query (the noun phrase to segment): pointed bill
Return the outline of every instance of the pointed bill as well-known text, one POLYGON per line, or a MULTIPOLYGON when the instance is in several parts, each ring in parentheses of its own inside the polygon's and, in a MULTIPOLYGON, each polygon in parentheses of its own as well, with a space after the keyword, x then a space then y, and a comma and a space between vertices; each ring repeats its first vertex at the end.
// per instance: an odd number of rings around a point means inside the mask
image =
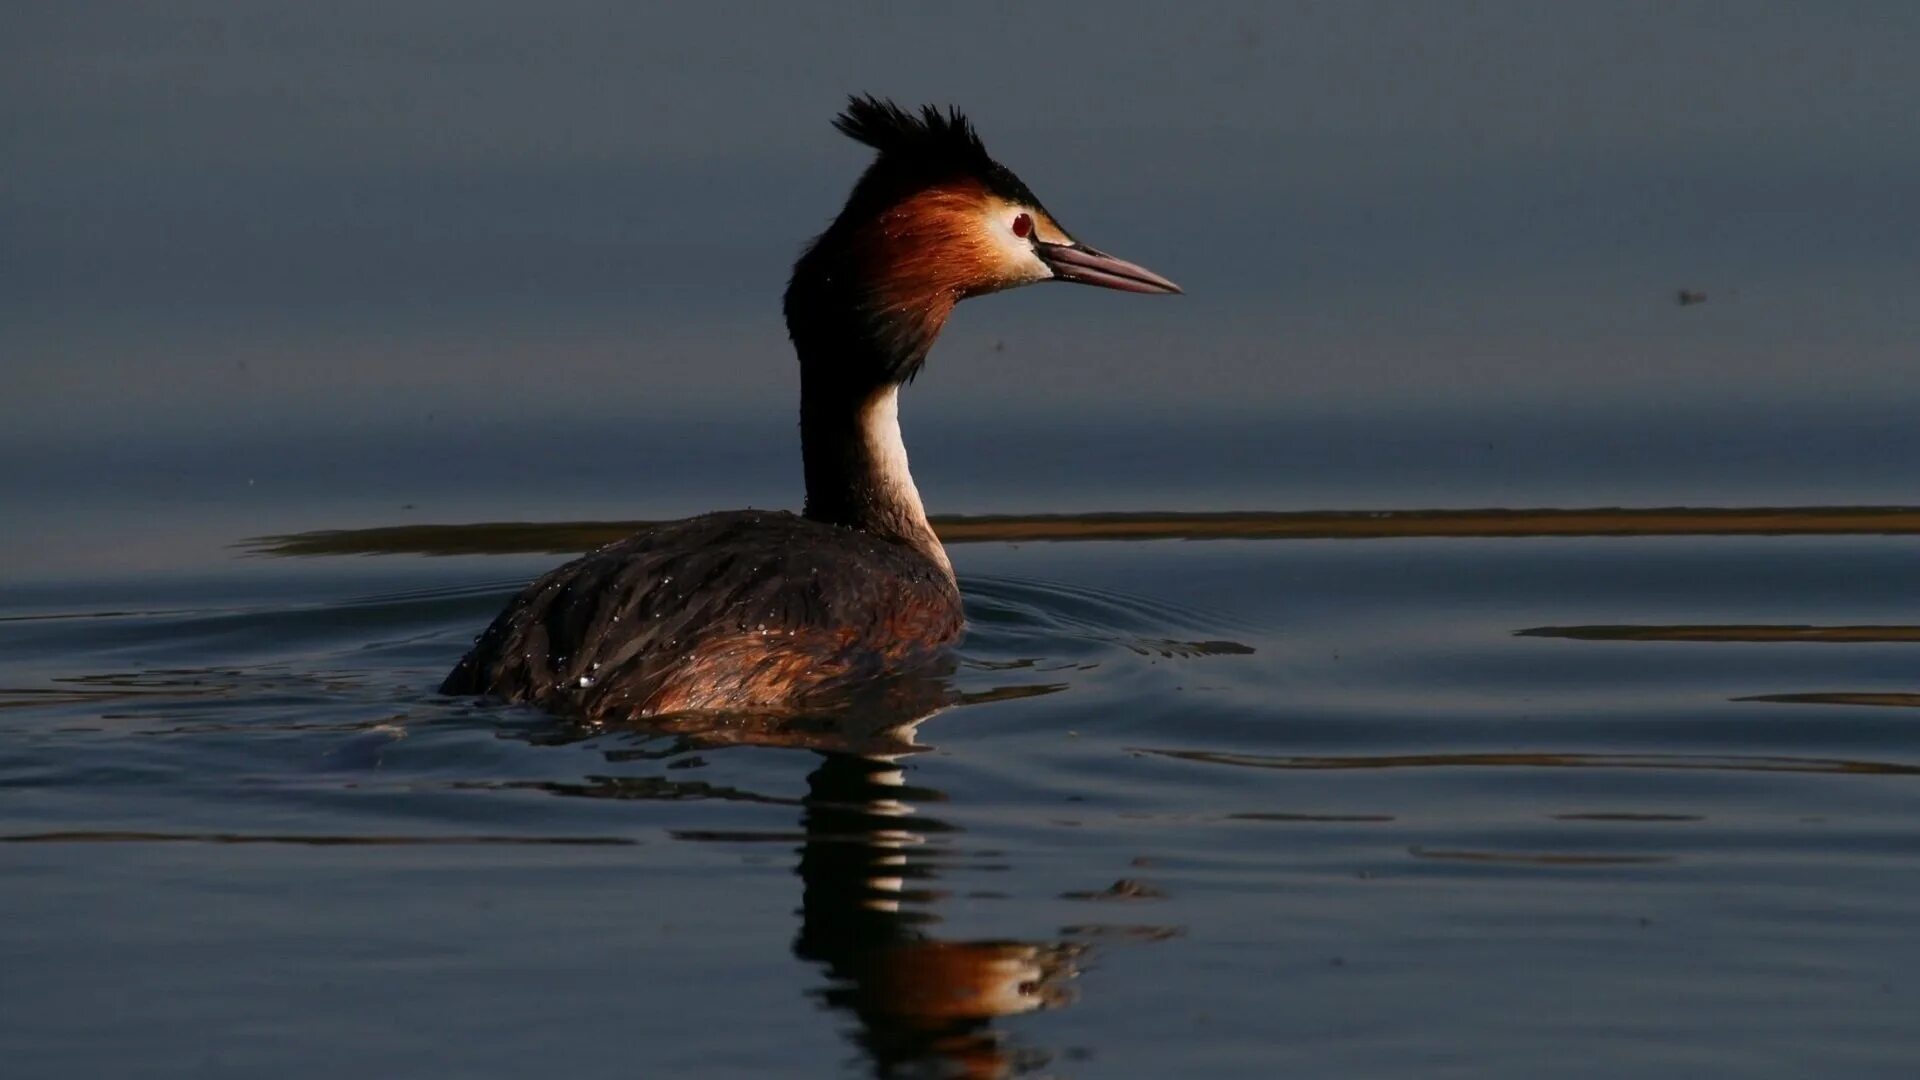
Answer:
POLYGON ((1035 246, 1040 259, 1049 267, 1055 280, 1067 281, 1132 292, 1153 294, 1182 293, 1181 289, 1170 280, 1136 264, 1106 254, 1090 247, 1076 243, 1058 244, 1039 242, 1035 246))

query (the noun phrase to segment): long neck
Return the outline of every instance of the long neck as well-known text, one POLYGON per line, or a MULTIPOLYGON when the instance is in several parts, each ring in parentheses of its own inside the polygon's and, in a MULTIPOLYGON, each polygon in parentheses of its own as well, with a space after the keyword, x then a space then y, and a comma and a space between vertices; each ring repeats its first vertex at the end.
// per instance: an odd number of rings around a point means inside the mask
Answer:
POLYGON ((898 384, 887 383, 864 393, 848 393, 844 383, 813 385, 803 373, 802 386, 801 432, 806 484, 806 518, 851 527, 915 548, 952 576, 951 565, 928 520, 910 471, 898 421, 898 384))
POLYGON ((910 470, 898 422, 898 390, 921 366, 957 297, 939 290, 881 300, 845 224, 852 208, 798 260, 784 300, 784 313, 800 366, 802 443, 806 485, 805 515, 810 519, 850 527, 915 548, 952 577, 951 565, 928 521, 910 470))

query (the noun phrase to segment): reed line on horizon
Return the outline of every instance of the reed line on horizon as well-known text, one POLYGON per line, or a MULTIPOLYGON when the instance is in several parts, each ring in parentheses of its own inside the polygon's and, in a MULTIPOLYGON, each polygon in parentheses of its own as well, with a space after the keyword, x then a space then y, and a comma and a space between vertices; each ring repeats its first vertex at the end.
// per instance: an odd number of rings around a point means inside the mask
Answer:
MULTIPOLYGON (((943 515, 930 519, 942 543, 1186 540, 1224 540, 1720 536, 1877 535, 1920 534, 1920 506, 1841 507, 1441 509, 1362 511, 1117 512, 1050 515, 943 515)), ((394 554, 453 555, 581 552, 615 541, 654 522, 638 521, 500 522, 401 525, 262 536, 236 545, 256 555, 288 557, 394 554)))

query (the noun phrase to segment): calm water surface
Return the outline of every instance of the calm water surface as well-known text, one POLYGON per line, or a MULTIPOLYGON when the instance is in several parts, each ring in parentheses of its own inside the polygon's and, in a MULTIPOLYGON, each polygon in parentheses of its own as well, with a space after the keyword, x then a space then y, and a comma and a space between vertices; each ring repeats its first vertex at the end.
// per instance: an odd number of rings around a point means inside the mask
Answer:
MULTIPOLYGON (((951 671, 844 713, 787 725, 671 723, 648 729, 585 729, 523 710, 438 698, 432 687, 506 596, 592 530, 305 533, 320 505, 345 524, 460 524, 321 483, 216 501, 226 472, 183 464, 140 523, 78 496, 46 506, 15 555, 45 569, 0 591, 0 949, 8 958, 4 1039, 18 1074, 225 1075, 391 1072, 763 1075, 1274 1075, 1905 1076, 1913 1063, 1920 800, 1916 513, 1821 515, 1360 516, 1333 526, 1214 524, 1214 540, 970 541, 953 546, 973 627, 951 671)), ((1214 510, 1272 495, 1263 471, 1241 461, 1240 491, 1214 510)), ((1385 472, 1351 502, 1384 502, 1405 479, 1385 472)), ((1465 506, 1488 493, 1463 480, 1446 491, 1465 506)), ((716 490, 758 483, 714 466, 716 490)))

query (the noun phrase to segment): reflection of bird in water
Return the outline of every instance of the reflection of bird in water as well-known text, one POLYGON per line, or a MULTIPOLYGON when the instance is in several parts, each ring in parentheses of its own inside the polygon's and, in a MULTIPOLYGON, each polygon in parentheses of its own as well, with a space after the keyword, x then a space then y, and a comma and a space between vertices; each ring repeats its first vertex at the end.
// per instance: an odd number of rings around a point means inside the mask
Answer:
POLYGON ((1044 1060, 1045 1055, 1008 1047, 991 1020, 1067 1002, 1064 981, 1073 975, 1078 946, 1010 941, 942 941, 925 932, 938 917, 917 906, 938 897, 924 885, 932 872, 927 860, 913 858, 914 849, 944 825, 916 815, 912 802, 929 800, 934 793, 907 788, 896 762, 887 758, 829 754, 810 777, 804 822, 806 839, 798 871, 803 881, 802 925, 793 945, 796 956, 822 964, 832 983, 820 993, 825 1002, 854 1014, 860 1024, 853 1035, 882 1077, 914 1064, 940 1063, 945 1073, 971 1077, 1008 1076, 1026 1057, 1044 1060))
POLYGON ((908 466, 897 418, 897 393, 917 372, 959 300, 1043 281, 1068 281, 1140 293, 1178 292, 1170 280, 1076 242, 1013 173, 990 157, 970 124, 955 110, 909 112, 873 98, 855 98, 835 123, 839 130, 878 152, 839 215, 797 262, 785 298, 785 317, 800 363, 804 514, 745 511, 709 515, 647 529, 550 572, 512 601, 444 681, 443 692, 492 695, 598 718, 620 719, 688 711, 745 711, 807 707, 818 695, 920 664, 959 637, 965 622, 951 565, 927 518, 908 466))
MULTIPOLYGON (((942 895, 930 886, 946 847, 933 841, 953 828, 918 812, 920 805, 942 801, 940 792, 906 785, 900 761, 925 748, 914 737, 919 723, 951 704, 1047 694, 1051 686, 1013 686, 961 696, 947 682, 947 665, 869 684, 830 712, 812 714, 686 714, 647 721, 642 731, 679 735, 676 750, 743 745, 811 750, 820 756, 802 803, 803 842, 797 871, 802 880, 801 923, 791 947, 798 958, 821 965, 829 982, 813 994, 857 1021, 849 1036, 863 1049, 879 1077, 930 1071, 934 1076, 1003 1077, 1050 1058, 1045 1051, 1011 1045, 991 1022, 996 1018, 1063 1004, 1083 946, 1063 941, 941 940, 930 932, 940 919, 930 906, 942 895)), ((769 802, 787 800, 650 777, 597 777, 590 783, 542 783, 555 794, 601 798, 674 799, 690 794, 769 802)), ((545 744, 604 734, 607 728, 591 724, 572 728, 544 728, 532 738, 545 744)), ((608 758, 641 756, 613 750, 608 758)))

